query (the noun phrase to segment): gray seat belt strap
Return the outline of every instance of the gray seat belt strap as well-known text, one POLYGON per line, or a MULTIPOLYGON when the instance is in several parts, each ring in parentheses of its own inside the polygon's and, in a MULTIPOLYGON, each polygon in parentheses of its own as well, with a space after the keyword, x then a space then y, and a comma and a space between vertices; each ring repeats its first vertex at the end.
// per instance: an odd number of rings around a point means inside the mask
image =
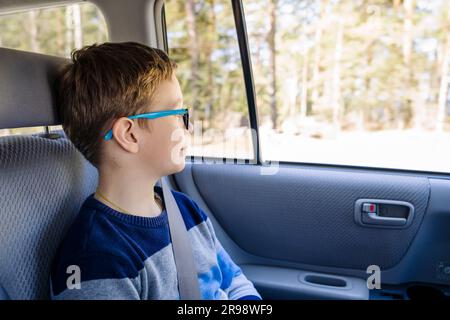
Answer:
POLYGON ((201 298, 198 279, 191 243, 188 237, 187 229, 178 206, 170 189, 167 182, 167 178, 165 177, 160 179, 163 192, 165 206, 168 216, 170 233, 171 237, 174 257, 176 267, 180 297, 181 300, 200 300, 201 298))

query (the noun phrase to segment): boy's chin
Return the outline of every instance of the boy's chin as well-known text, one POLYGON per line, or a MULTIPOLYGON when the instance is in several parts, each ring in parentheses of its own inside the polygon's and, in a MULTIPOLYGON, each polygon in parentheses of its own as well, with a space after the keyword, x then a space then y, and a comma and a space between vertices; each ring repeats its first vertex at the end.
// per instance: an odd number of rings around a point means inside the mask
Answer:
POLYGON ((184 170, 186 164, 185 157, 181 157, 179 160, 178 158, 176 162, 171 161, 171 167, 169 171, 166 175, 174 174, 180 172, 184 170))
POLYGON ((173 173, 175 173, 183 171, 185 167, 186 163, 185 159, 183 158, 179 164, 177 165, 176 172, 173 173))

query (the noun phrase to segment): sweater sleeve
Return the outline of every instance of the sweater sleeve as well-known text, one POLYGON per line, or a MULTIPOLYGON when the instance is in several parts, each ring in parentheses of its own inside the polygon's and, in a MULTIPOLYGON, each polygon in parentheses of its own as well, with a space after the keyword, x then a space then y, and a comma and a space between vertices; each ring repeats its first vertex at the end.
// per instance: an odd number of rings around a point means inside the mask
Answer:
POLYGON ((216 250, 218 264, 222 275, 222 280, 221 289, 224 290, 230 300, 262 300, 262 299, 251 281, 249 281, 242 271, 240 267, 236 265, 232 259, 223 247, 215 235, 215 233, 211 222, 208 218, 206 222, 214 241, 216 250))
POLYGON ((100 253, 95 253, 71 258, 69 262, 62 263, 52 272, 50 284, 51 290, 51 299, 56 300, 140 300, 140 285, 139 276, 122 260, 118 257, 100 253))

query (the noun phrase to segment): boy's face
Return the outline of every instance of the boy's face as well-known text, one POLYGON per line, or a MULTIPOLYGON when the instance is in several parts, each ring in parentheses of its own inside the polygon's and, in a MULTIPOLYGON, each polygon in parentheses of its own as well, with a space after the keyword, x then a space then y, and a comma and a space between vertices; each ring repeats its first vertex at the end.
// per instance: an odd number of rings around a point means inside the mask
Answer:
MULTIPOLYGON (((178 172, 183 170, 185 166, 185 162, 186 150, 188 146, 188 132, 185 128, 182 116, 168 116, 156 119, 147 120, 150 130, 144 129, 139 130, 139 134, 142 140, 139 147, 140 160, 143 167, 150 167, 162 176, 178 172)), ((183 97, 179 83, 175 75, 173 75, 171 81, 163 81, 157 89, 153 98, 150 112, 179 109, 183 109, 183 97)))

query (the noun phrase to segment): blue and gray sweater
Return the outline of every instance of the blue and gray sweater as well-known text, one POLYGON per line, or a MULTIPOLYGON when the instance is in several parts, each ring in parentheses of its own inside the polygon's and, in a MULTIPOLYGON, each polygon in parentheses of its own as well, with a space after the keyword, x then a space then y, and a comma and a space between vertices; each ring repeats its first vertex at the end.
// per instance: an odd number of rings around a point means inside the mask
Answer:
MULTIPOLYGON (((164 209, 158 217, 139 217, 118 212, 94 198, 93 193, 85 200, 76 219, 67 234, 53 262, 51 273, 51 299, 179 299, 176 270, 169 231, 167 213, 164 209)), ((211 222, 198 205, 183 193, 172 191, 184 220, 193 249, 202 299, 262 299, 253 285, 245 276, 240 268, 233 262, 216 237, 211 222)), ((155 191, 163 198, 162 189, 155 186, 155 191)))

